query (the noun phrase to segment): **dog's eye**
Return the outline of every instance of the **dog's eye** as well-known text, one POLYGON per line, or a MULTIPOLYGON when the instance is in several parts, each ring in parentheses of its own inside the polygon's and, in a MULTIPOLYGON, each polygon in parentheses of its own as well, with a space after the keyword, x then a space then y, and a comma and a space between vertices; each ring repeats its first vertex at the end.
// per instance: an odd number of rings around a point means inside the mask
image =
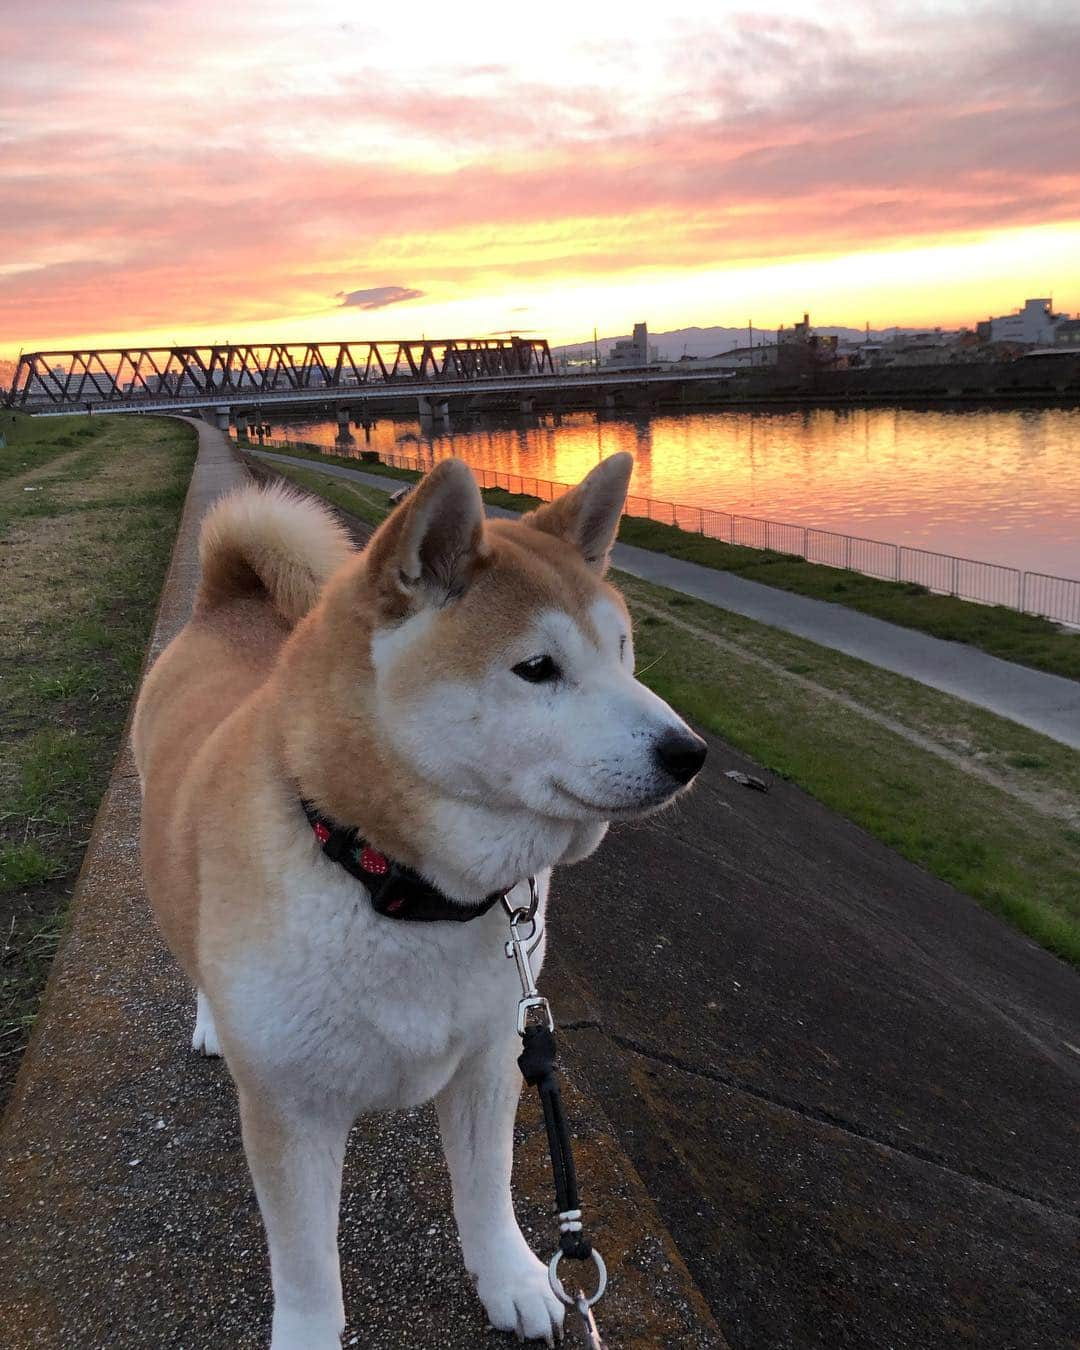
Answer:
POLYGON ((540 683, 554 681, 560 674, 559 668, 550 655, 540 655, 519 663, 512 668, 514 674, 531 683, 540 683))

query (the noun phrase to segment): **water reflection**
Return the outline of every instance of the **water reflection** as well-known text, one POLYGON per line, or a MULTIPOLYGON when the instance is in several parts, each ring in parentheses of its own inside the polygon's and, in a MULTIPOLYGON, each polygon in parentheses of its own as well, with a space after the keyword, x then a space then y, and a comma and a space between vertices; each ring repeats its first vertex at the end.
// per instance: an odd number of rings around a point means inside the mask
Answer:
POLYGON ((639 415, 576 413, 442 421, 382 421, 352 430, 350 443, 339 442, 336 422, 279 424, 273 430, 352 454, 367 449, 411 455, 427 464, 452 453, 476 465, 573 483, 603 456, 625 449, 636 455, 634 492, 659 499, 796 522, 1064 575, 1080 576, 1080 410, 1048 409, 958 411, 863 408, 639 415))

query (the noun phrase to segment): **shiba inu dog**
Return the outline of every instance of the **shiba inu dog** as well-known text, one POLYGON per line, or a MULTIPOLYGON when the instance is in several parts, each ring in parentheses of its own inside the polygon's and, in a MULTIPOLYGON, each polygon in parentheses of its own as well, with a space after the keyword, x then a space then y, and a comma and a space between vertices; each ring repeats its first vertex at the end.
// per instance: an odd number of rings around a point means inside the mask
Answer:
POLYGON ((464 1261, 493 1327, 552 1343, 564 1311, 516 1224, 510 1190, 512 1127, 519 1091, 515 1011, 521 988, 502 948, 508 930, 498 897, 524 895, 534 877, 545 904, 551 868, 591 854, 613 820, 632 819, 665 805, 689 783, 703 763, 706 746, 664 702, 635 680, 629 611, 603 576, 630 480, 632 457, 620 453, 597 466, 574 490, 518 521, 486 521, 475 479, 460 461, 439 462, 358 553, 322 506, 289 490, 246 488, 216 503, 201 531, 201 579, 191 620, 151 668, 139 699, 132 733, 144 796, 142 847, 147 890, 168 943, 198 992, 193 1048, 224 1057, 238 1088, 244 1146, 268 1238, 274 1299, 272 1350, 332 1350, 345 1328, 336 1235, 347 1131, 359 1113, 436 1101, 464 1261))

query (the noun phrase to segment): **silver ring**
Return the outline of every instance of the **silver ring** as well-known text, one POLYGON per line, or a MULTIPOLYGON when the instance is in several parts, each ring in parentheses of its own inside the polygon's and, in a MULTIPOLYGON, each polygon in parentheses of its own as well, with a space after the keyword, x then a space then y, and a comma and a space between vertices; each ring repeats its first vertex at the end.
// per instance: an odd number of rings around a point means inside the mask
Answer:
MULTIPOLYGON (((577 1307, 578 1300, 568 1296, 557 1274, 557 1268, 564 1255, 561 1249, 555 1252, 548 1266, 549 1284, 554 1294, 567 1307, 577 1307)), ((605 1264, 599 1252, 595 1248, 590 1252, 598 1273, 598 1287, 592 1297, 584 1299, 586 1306, 590 1307, 599 1301, 605 1292, 607 1280, 607 1272, 605 1264)))

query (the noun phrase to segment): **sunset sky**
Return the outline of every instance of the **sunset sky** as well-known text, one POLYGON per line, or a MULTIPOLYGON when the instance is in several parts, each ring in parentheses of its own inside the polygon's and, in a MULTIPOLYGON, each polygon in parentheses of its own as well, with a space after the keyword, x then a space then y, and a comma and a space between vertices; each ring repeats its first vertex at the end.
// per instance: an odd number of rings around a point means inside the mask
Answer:
POLYGON ((1080 7, 1074 1, 796 4, 781 0, 740 3, 406 3, 399 6, 238 0, 34 0, 0 33, 0 357, 32 349, 142 342, 477 335, 514 329, 563 342, 626 331, 640 318, 654 330, 693 325, 791 322, 807 309, 822 324, 956 324, 1015 309, 1029 295, 1052 295, 1057 309, 1080 311, 1080 7))

